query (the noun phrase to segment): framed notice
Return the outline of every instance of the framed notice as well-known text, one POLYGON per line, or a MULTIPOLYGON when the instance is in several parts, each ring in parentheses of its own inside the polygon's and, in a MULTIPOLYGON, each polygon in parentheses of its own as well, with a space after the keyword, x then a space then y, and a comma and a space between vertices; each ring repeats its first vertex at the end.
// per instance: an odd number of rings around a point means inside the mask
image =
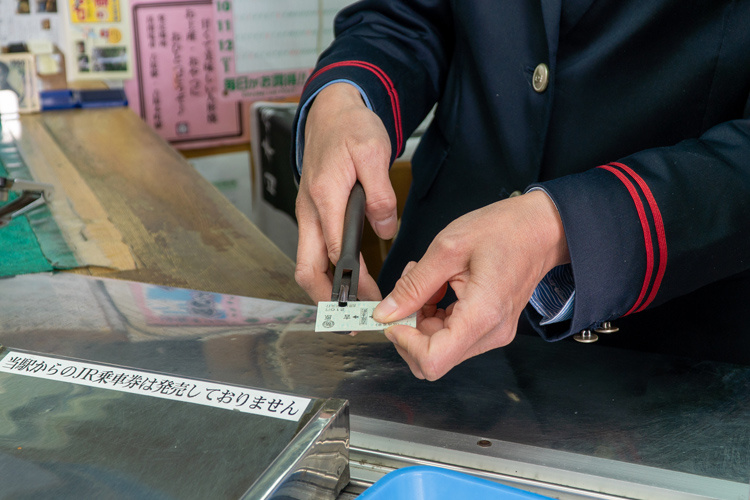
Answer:
POLYGON ((273 99, 299 95, 320 53, 329 45, 333 38, 333 21, 336 14, 353 0, 214 0, 219 75, 222 86, 221 97, 231 100, 250 100, 273 99))
POLYGON ((131 108, 137 113, 158 133, 177 148, 186 149, 249 142, 248 121, 246 117, 246 104, 220 100, 221 89, 218 75, 215 36, 214 6, 211 0, 130 0, 134 47, 133 79, 125 82, 125 88, 131 108))
POLYGON ((0 91, 9 91, 14 93, 18 99, 18 110, 21 114, 40 110, 40 104, 38 90, 36 86, 35 66, 34 57, 27 53, 11 53, 9 54, 0 54, 0 91))
POLYGON ((65 48, 68 80, 124 80, 132 77, 132 41, 127 0, 64 0, 67 10, 65 14, 65 48))

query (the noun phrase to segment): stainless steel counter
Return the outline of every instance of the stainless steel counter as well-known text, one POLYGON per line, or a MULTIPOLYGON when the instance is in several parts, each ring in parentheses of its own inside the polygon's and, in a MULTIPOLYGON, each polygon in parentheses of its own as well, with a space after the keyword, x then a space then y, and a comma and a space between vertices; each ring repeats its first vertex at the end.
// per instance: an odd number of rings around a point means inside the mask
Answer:
POLYGON ((353 481, 372 481, 391 468, 414 463, 438 463, 560 498, 749 498, 750 487, 750 367, 565 342, 549 344, 535 337, 520 336, 509 346, 469 360, 433 384, 415 379, 382 333, 363 333, 355 337, 313 333, 314 307, 71 275, 30 275, 0 280, 0 342, 5 346, 321 398, 349 399, 351 415, 351 459, 353 481))

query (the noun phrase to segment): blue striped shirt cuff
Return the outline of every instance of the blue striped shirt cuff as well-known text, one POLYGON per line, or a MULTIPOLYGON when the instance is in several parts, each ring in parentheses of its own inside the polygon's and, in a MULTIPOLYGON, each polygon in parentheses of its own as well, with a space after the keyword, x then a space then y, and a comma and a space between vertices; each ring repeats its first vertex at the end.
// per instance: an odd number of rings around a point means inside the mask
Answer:
POLYGON ((373 109, 369 99, 362 88, 354 82, 343 79, 338 79, 327 83, 320 88, 305 101, 300 110, 297 125, 297 134, 295 139, 296 151, 296 165, 297 171, 301 176, 304 144, 304 129, 309 108, 315 98, 322 90, 331 85, 337 83, 348 83, 358 89, 366 106, 371 110, 373 109))
POLYGON ((533 292, 530 303, 541 316, 540 326, 563 321, 571 318, 573 314, 573 308, 575 300, 575 287, 571 265, 566 264, 554 268, 544 277, 533 292))

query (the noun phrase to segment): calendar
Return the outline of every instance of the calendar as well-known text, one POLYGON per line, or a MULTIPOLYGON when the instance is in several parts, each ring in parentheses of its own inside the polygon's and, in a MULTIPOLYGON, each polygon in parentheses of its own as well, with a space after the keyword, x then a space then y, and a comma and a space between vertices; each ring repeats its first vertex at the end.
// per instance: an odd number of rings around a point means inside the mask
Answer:
POLYGON ((214 0, 218 67, 223 99, 242 100, 274 99, 299 95, 319 55, 333 41, 333 22, 336 15, 342 8, 354 2, 350 0, 257 0, 249 1, 227 0, 214 0))

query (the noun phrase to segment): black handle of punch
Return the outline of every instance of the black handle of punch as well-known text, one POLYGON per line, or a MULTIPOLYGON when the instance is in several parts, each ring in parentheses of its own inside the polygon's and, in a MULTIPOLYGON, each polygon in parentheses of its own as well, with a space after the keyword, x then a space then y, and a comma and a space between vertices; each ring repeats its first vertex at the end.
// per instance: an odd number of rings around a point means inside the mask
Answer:
POLYGON ((366 197, 362 186, 358 180, 353 187, 348 200, 344 220, 341 253, 335 269, 332 296, 332 300, 342 303, 357 299, 360 265, 359 257, 361 248, 361 241, 364 224, 366 197), (348 285, 348 292, 345 297, 340 296, 342 283, 348 285))

